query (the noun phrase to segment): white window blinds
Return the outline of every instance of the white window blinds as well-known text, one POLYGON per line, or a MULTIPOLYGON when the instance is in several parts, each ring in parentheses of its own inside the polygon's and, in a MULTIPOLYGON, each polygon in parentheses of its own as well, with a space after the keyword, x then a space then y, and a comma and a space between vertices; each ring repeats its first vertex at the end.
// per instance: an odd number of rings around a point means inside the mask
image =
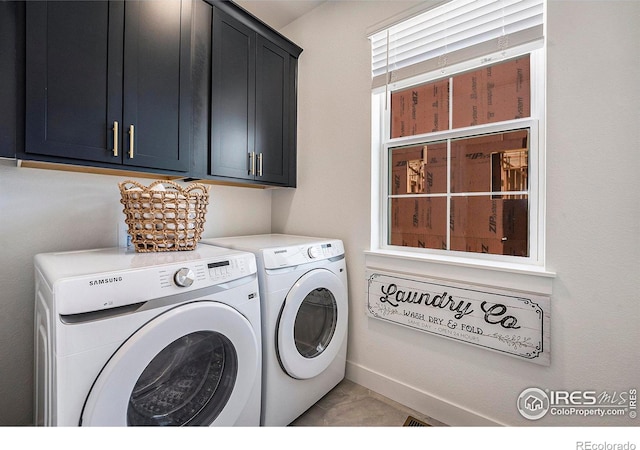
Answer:
POLYGON ((453 0, 371 35, 373 88, 393 82, 436 70, 465 61, 523 45, 538 42, 542 46, 544 0, 453 0))

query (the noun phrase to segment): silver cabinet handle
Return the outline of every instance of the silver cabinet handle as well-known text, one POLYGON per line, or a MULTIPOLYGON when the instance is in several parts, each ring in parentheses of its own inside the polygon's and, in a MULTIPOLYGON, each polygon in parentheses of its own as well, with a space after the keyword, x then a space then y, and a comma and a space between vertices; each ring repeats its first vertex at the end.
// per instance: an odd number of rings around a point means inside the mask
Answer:
POLYGON ((114 120, 113 125, 113 146, 112 153, 113 151, 113 156, 116 157, 118 156, 118 122, 114 120))
POLYGON ((249 175, 254 176, 256 172, 256 156, 255 152, 251 152, 250 154, 249 152, 249 175))
POLYGON ((258 176, 262 177, 263 175, 263 153, 259 153, 258 156, 258 176))
POLYGON ((129 158, 132 159, 134 158, 134 125, 130 125, 129 130, 130 141, 129 146, 129 158))

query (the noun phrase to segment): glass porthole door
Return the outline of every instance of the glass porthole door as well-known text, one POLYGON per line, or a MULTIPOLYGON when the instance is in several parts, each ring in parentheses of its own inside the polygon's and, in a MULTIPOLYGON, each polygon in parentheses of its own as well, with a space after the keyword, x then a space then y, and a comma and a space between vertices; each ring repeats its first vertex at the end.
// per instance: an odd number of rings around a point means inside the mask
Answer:
POLYGON ((210 301, 200 301, 176 307, 162 314, 142 327, 119 348, 102 370, 90 392, 82 414, 82 426, 208 426, 212 425, 233 426, 246 405, 260 370, 259 344, 253 329, 245 317, 228 306, 210 301))
POLYGON ((300 379, 312 378, 326 369, 336 357, 346 336, 348 308, 346 287, 335 274, 325 269, 317 269, 307 273, 298 280, 287 295, 278 325, 278 355, 282 366, 290 376, 300 379))
POLYGON ((173 342, 154 357, 137 380, 130 397, 127 410, 127 426, 164 426, 207 425, 213 423, 226 404, 232 391, 237 375, 237 355, 235 349, 227 337, 214 331, 198 331, 182 337, 173 342))

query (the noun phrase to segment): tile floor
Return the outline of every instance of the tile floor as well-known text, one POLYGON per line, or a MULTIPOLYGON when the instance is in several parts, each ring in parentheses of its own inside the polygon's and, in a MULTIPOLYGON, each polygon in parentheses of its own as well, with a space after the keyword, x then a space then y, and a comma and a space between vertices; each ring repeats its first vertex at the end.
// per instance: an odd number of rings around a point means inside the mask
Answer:
POLYGON ((353 382, 345 379, 313 406, 291 424, 291 426, 325 426, 348 427, 402 427, 409 415, 432 426, 447 426, 442 423, 398 403, 353 382))

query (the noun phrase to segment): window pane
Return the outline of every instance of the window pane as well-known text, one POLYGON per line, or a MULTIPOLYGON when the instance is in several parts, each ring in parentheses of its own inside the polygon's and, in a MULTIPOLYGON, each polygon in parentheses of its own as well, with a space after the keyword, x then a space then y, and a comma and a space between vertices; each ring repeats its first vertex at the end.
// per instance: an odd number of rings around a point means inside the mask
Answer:
POLYGON ((530 116, 530 67, 529 54, 520 58, 459 75, 453 77, 453 128, 459 128, 521 118, 530 116))
POLYGON ((526 195, 519 196, 489 196, 455 197, 451 199, 451 218, 450 222, 451 240, 451 250, 459 251, 528 257, 528 199, 526 195))
POLYGON ((390 203, 390 234, 388 241, 390 245, 437 249, 446 249, 447 201, 445 197, 427 198, 391 198, 390 203))
POLYGON ((446 193, 447 185, 447 142, 434 142, 428 144, 390 149, 390 165, 391 169, 390 188, 392 195, 399 195, 416 193, 421 194, 446 193))
POLYGON ((528 186, 528 129, 453 140, 451 141, 451 188, 453 193, 479 192, 526 191, 528 186))
POLYGON ((445 79, 430 83, 391 93, 391 138, 410 136, 449 129, 449 80, 445 79))

